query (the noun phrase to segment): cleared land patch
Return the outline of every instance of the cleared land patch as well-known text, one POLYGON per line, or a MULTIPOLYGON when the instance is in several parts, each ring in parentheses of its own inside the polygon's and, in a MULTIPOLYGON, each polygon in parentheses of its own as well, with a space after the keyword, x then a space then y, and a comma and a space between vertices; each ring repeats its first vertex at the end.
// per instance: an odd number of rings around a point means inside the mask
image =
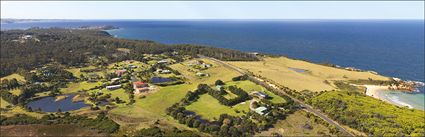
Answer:
POLYGON ((0 98, 0 108, 6 108, 6 106, 11 105, 10 103, 4 100, 2 99, 4 98, 0 98))
POLYGON ((44 115, 43 114, 35 112, 30 112, 19 106, 16 106, 14 107, 10 110, 6 112, 1 112, 1 115, 8 116, 12 116, 16 114, 26 114, 26 115, 38 118, 40 118, 44 115))
POLYGON ((1 78, 0 80, 2 81, 2 80, 6 79, 10 80, 14 78, 21 82, 25 82, 26 81, 24 77, 18 74, 14 73, 14 74, 9 75, 1 78))
POLYGON ((249 101, 245 101, 244 103, 241 103, 231 107, 220 104, 218 100, 211 96, 207 94, 203 94, 205 95, 201 95, 199 99, 195 102, 187 106, 186 109, 195 112, 195 113, 201 115, 203 119, 204 118, 209 120, 218 119, 221 114, 227 114, 235 116, 239 116, 244 115, 243 111, 248 113, 249 109, 249 101), (239 113, 235 112, 239 110, 239 113))
POLYGON ((9 92, 17 96, 18 96, 22 94, 22 90, 18 88, 14 89, 9 91, 9 92))
POLYGON ((274 128, 269 129, 269 130, 258 133, 256 136, 271 136, 276 133, 283 136, 319 136, 330 135, 328 128, 323 125, 315 123, 314 121, 309 118, 305 116, 305 112, 301 111, 298 111, 293 114, 289 115, 285 120, 281 120, 274 124, 274 128))
POLYGON ((326 66, 307 62, 305 61, 290 59, 285 57, 281 57, 277 58, 266 57, 261 61, 253 61, 249 62, 239 61, 234 61, 226 62, 232 65, 248 71, 274 81, 290 88, 300 91, 305 89, 315 91, 331 90, 337 88, 331 83, 329 84, 324 81, 326 80, 330 82, 337 80, 349 80, 366 79, 370 78, 374 80, 388 80, 390 78, 379 75, 374 74, 370 72, 362 72, 350 71, 326 66), (305 70, 305 72, 298 72, 293 69, 295 68, 305 70))
POLYGON ((65 94, 72 93, 74 93, 80 90, 90 90, 88 89, 95 87, 95 86, 99 86, 103 83, 101 82, 92 82, 82 81, 84 82, 74 83, 68 83, 67 88, 62 88, 60 91, 65 94))

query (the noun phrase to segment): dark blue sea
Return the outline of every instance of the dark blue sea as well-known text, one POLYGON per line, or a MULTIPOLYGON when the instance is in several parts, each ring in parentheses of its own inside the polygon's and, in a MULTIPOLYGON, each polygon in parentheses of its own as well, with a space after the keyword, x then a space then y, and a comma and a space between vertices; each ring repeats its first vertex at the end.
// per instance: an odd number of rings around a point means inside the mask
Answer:
MULTIPOLYGON (((117 37, 131 39, 141 39, 152 40, 167 44, 179 44, 183 43, 196 44, 247 51, 258 52, 288 56, 292 58, 303 59, 318 63, 330 63, 342 66, 350 66, 366 70, 373 70, 383 75, 424 82, 424 46, 424 20, 185 20, 106 20, 99 21, 93 20, 91 21, 47 22, 41 22, 5 24, 0 25, 2 30, 6 29, 36 27, 76 27, 86 25, 113 25, 121 28, 120 29, 108 31, 113 35, 117 37)), ((424 89, 421 88, 421 95, 423 106, 423 99, 424 89)))

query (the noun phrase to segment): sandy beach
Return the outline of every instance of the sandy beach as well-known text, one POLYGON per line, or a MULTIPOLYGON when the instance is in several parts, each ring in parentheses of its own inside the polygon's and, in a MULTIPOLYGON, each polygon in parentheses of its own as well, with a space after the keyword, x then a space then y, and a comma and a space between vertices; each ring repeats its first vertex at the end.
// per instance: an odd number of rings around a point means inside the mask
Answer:
POLYGON ((362 85, 366 87, 366 95, 371 96, 378 99, 382 100, 386 100, 382 98, 380 98, 380 96, 378 94, 379 90, 388 90, 388 86, 384 86, 372 85, 362 85))
POLYGON ((401 106, 406 106, 410 108, 414 108, 412 106, 406 103, 401 101, 397 98, 393 99, 391 99, 384 97, 380 96, 378 92, 381 92, 385 90, 388 90, 388 86, 369 85, 362 85, 366 87, 366 95, 385 101, 389 103, 401 106))

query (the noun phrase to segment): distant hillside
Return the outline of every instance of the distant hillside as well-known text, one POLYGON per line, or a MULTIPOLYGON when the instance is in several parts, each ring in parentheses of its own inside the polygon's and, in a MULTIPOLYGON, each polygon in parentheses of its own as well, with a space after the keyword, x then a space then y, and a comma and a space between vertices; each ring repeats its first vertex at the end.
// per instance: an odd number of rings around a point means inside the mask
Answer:
POLYGON ((89 61, 89 57, 94 57, 103 56, 107 58, 109 62, 114 62, 129 59, 140 60, 143 58, 142 54, 152 54, 167 53, 171 54, 174 52, 191 56, 196 56, 199 54, 224 60, 236 60, 251 61, 258 60, 254 55, 244 52, 233 50, 193 45, 167 45, 151 41, 146 41, 121 39, 115 38, 105 31, 91 30, 53 28, 47 29, 32 28, 27 30, 13 30, 1 31, 1 65, 0 76, 4 76, 15 72, 18 68, 29 69, 51 62, 57 62, 64 65, 71 66, 78 66, 89 61), (129 54, 116 49, 125 48, 130 50, 129 54))

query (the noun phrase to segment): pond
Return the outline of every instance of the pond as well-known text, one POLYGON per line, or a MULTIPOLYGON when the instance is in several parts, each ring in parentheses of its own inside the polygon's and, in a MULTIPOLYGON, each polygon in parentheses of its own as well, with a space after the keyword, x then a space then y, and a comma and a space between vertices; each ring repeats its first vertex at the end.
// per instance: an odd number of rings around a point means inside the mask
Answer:
POLYGON ((295 68, 288 67, 288 69, 295 71, 299 73, 303 73, 307 71, 308 70, 303 69, 295 68))
POLYGON ((160 83, 168 82, 173 81, 172 79, 160 77, 153 77, 152 76, 151 81, 153 84, 160 83))
POLYGON ((73 102, 72 99, 75 95, 76 94, 68 94, 66 98, 58 101, 55 101, 56 98, 54 97, 43 97, 43 98, 32 101, 25 106, 30 107, 33 109, 31 110, 35 110, 39 108, 44 112, 57 112, 59 108, 60 108, 62 112, 68 111, 77 110, 84 107, 91 106, 89 105, 88 105, 83 102, 73 102))

